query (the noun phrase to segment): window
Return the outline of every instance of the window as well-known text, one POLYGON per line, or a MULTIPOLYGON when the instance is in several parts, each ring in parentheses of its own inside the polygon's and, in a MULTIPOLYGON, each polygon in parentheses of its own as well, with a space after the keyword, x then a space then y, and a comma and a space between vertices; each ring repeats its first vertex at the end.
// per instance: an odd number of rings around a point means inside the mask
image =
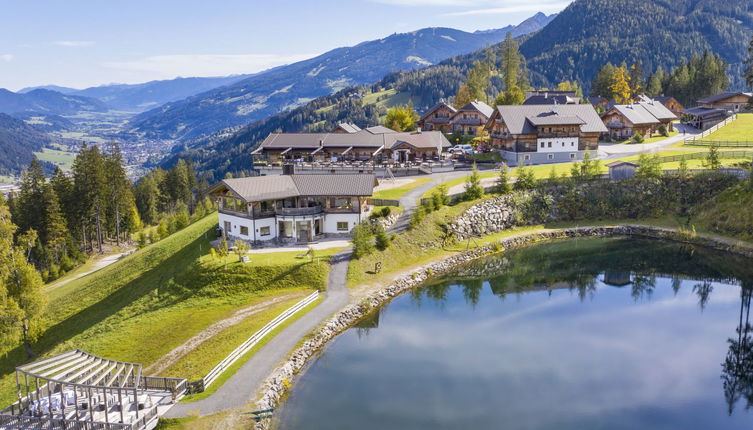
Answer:
POLYGON ((570 155, 570 159, 576 159, 576 154, 572 153, 570 155))
POLYGON ((548 154, 548 160, 553 160, 554 158, 554 154, 548 154))
POLYGON ((529 161, 530 159, 530 155, 524 155, 524 161, 529 161))
POLYGON ((261 227, 260 230, 260 235, 263 236, 268 236, 271 234, 270 229, 270 227, 266 226, 268 227, 261 227))
POLYGON ((352 203, 350 198, 331 198, 330 201, 330 205, 332 208, 343 209, 351 209, 352 207, 352 203))
POLYGON ((343 231, 347 232, 348 230, 348 222, 337 222, 337 231, 343 231))
POLYGON ((552 142, 549 142, 548 144, 548 148, 552 148, 552 142))
POLYGON ((545 146, 545 142, 541 142, 541 148, 544 148, 545 146))
POLYGON ((248 236, 248 227, 246 226, 241 226, 240 229, 240 234, 246 236, 248 236))
POLYGON ((571 147, 573 147, 574 146, 574 142, 571 142, 571 147))

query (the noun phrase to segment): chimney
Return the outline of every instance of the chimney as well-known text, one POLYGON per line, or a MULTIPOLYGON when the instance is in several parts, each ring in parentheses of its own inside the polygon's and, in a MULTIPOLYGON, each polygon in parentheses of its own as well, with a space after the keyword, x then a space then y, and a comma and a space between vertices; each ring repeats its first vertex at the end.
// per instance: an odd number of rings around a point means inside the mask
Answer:
POLYGON ((545 99, 548 99, 548 92, 545 92, 544 95, 545 99))

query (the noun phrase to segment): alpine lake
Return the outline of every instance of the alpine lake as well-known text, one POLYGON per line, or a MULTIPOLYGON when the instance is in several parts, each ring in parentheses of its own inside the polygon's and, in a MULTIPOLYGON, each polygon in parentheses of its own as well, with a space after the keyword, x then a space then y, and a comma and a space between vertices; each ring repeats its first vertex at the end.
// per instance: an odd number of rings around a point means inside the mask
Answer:
POLYGON ((275 428, 283 430, 396 429, 742 429, 753 428, 753 331, 749 321, 753 282, 753 260, 680 243, 634 238, 593 238, 537 244, 473 261, 398 297, 332 341, 296 380, 291 395, 276 413, 275 428))

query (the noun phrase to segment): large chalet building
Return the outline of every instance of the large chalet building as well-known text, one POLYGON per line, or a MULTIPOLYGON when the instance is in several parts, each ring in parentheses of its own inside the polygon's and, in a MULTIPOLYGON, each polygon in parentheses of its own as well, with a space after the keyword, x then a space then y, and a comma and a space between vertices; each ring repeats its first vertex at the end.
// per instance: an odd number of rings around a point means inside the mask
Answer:
POLYGON ((623 105, 614 105, 607 112, 602 115, 602 119, 605 125, 608 129, 609 136, 614 139, 627 139, 637 134, 645 138, 649 138, 654 134, 658 133, 659 127, 663 125, 667 131, 674 131, 673 121, 679 118, 660 102, 646 97, 641 97, 639 102, 623 105))
POLYGON ((424 113, 418 121, 418 126, 424 131, 440 131, 446 133, 452 133, 452 126, 449 119, 458 111, 453 106, 443 101, 442 100, 424 113))
POLYGON ((555 163, 582 159, 585 151, 597 150, 600 135, 607 132, 607 129, 592 105, 586 104, 568 104, 564 105, 537 105, 497 106, 486 125, 486 129, 490 135, 490 145, 499 150, 509 165, 555 163))
POLYGON ((356 225, 367 218, 371 210, 368 200, 377 184, 376 176, 368 174, 315 175, 292 175, 260 176, 222 180, 208 191, 217 200, 219 211, 219 225, 228 240, 240 239, 251 243, 276 242, 310 242, 323 237, 347 236, 356 225))
POLYGON ((713 109, 720 109, 736 113, 746 110, 753 97, 753 93, 745 92, 725 92, 702 99, 697 101, 698 107, 713 109))
POLYGON ((732 115, 739 112, 750 110, 749 106, 753 97, 753 93, 745 92, 726 92, 704 98, 697 101, 697 106, 692 108, 681 110, 683 124, 702 130, 706 130, 716 125, 725 120, 732 115))
POLYGON ((485 125, 494 109, 482 101, 473 101, 458 109, 450 118, 450 123, 453 133, 465 136, 477 136, 481 134, 485 125))
POLYGON ((378 126, 359 129, 353 125, 341 124, 331 133, 271 133, 252 154, 256 159, 260 158, 269 162, 324 162, 367 161, 380 163, 389 161, 400 162, 431 161, 440 159, 442 151, 451 145, 440 131, 397 132, 382 126, 378 126))

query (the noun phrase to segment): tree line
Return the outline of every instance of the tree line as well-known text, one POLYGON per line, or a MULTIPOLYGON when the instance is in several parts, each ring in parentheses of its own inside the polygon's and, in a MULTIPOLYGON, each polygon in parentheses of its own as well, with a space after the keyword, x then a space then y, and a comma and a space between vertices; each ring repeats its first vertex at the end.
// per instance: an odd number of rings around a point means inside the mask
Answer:
MULTIPOLYGON (((82 144, 69 174, 57 167, 49 180, 45 175, 42 165, 35 158, 23 172, 19 192, 10 195, 7 204, 15 227, 13 237, 14 243, 23 248, 26 259, 39 271, 44 282, 55 279, 82 263, 93 253, 103 253, 107 246, 119 246, 131 243, 134 235, 142 231, 144 225, 158 225, 162 222, 168 223, 179 215, 181 220, 199 211, 202 215, 212 208, 211 202, 196 199, 196 176, 189 163, 182 160, 169 170, 156 169, 135 184, 128 178, 122 154, 117 144, 113 142, 101 146, 82 144)), ((165 237, 172 231, 166 231, 160 237, 165 237)), ((187 225, 187 221, 177 223, 182 226, 187 225)))

